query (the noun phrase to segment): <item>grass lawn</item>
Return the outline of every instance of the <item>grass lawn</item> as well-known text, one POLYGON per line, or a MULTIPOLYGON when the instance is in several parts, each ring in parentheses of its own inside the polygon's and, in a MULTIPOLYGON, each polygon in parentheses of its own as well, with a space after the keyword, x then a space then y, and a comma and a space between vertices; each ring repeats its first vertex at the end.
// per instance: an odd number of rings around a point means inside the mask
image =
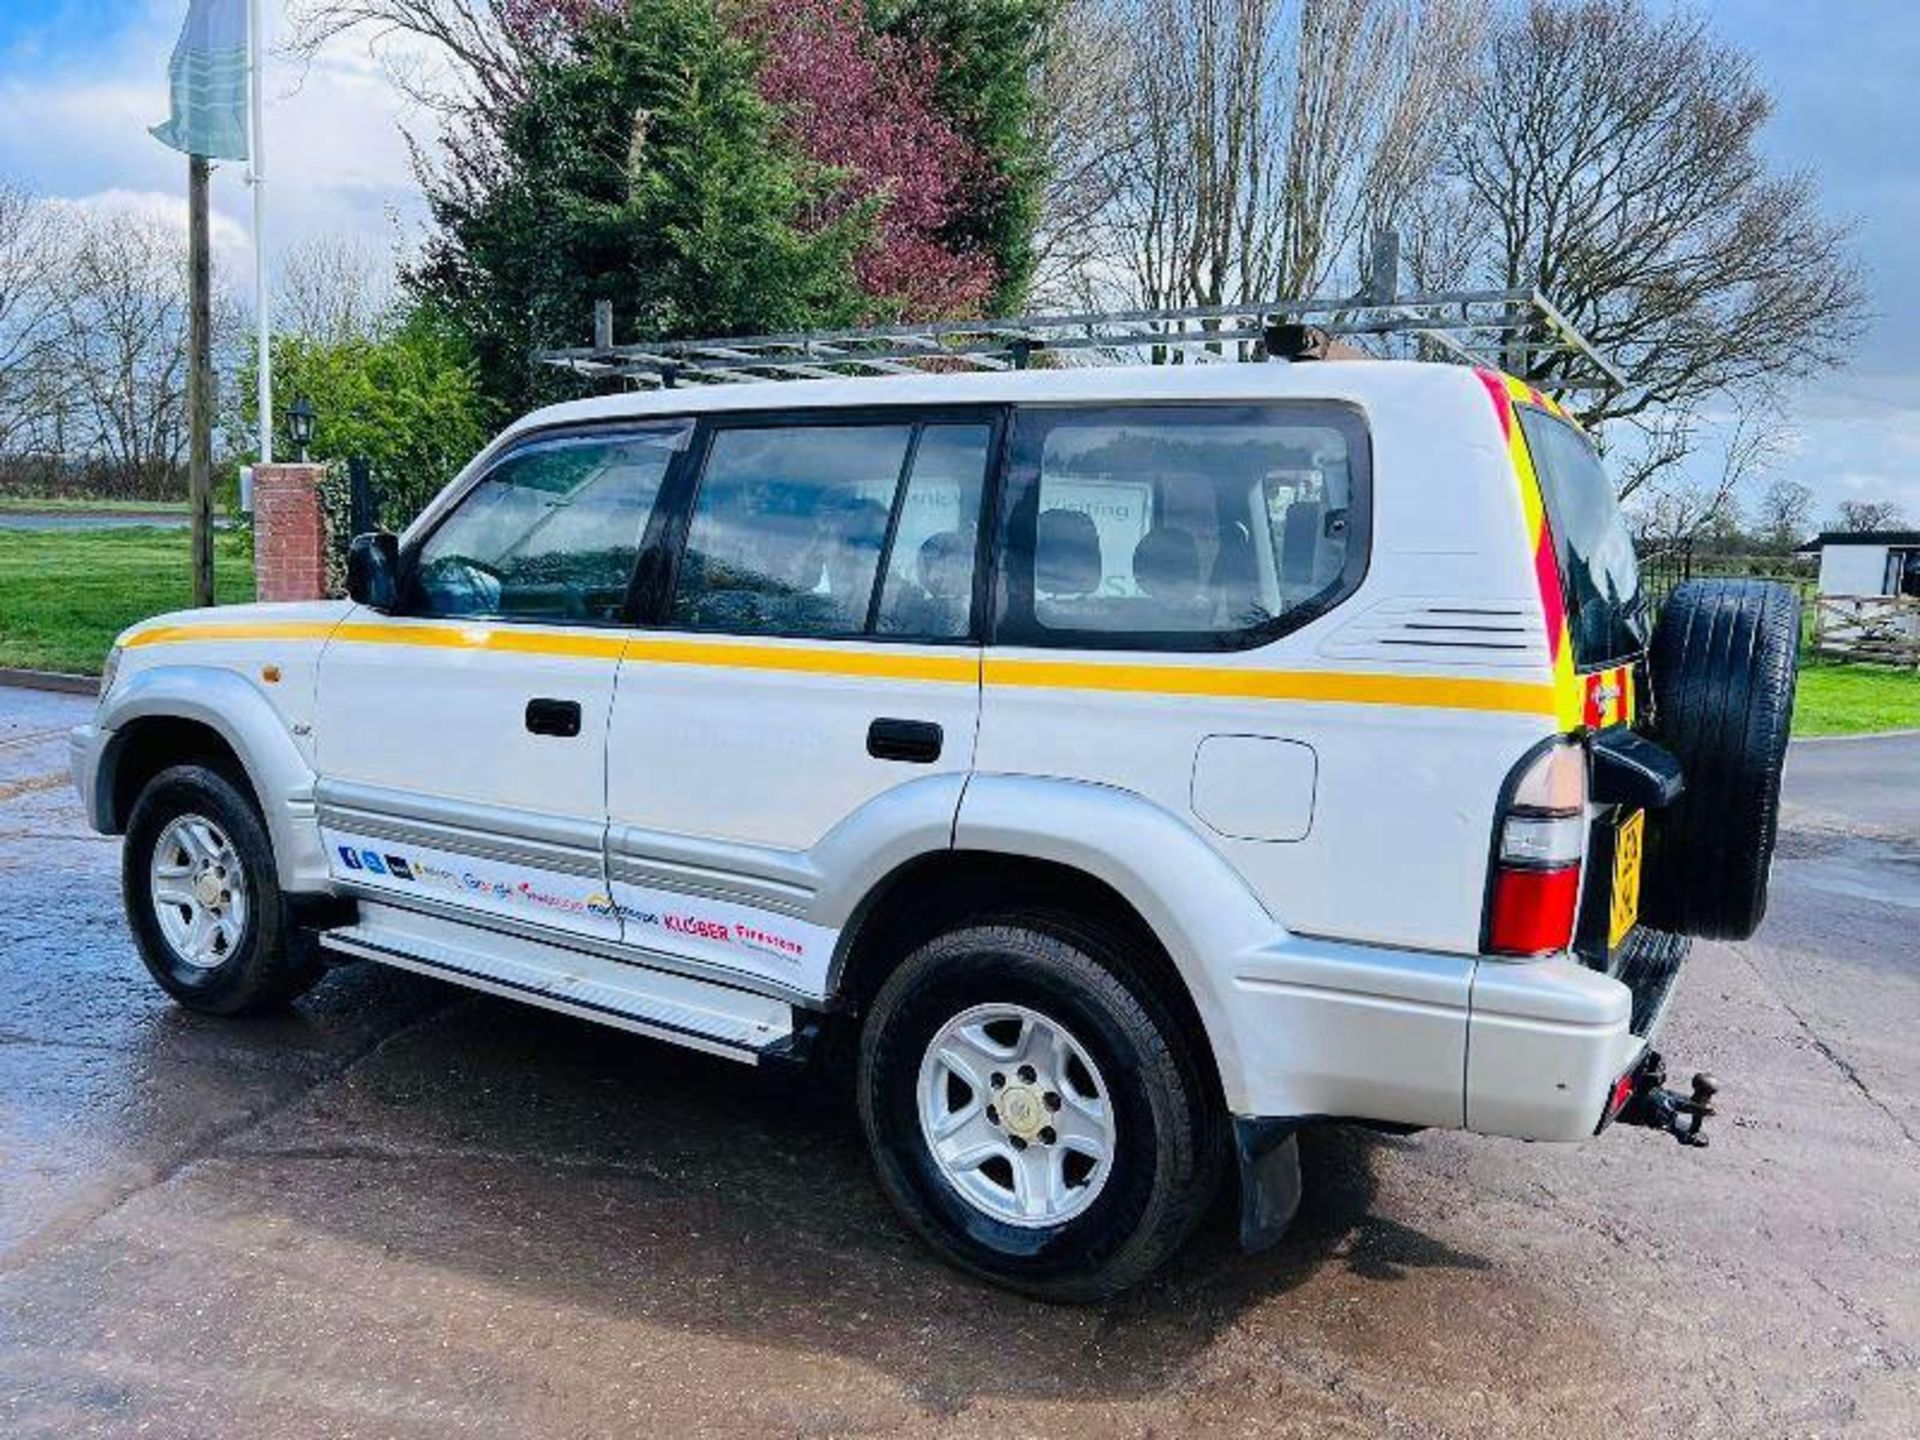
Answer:
MULTIPOLYGON (((131 528, 85 531, 0 531, 0 666, 98 674, 113 638, 134 621, 191 605, 190 541, 187 529, 131 528)), ((222 604, 252 600, 254 591, 250 535, 216 534, 215 548, 216 592, 222 604)))
POLYGON ((1920 728, 1920 674, 1910 669, 1805 659, 1800 672, 1793 728, 1796 735, 1831 735, 1920 728))

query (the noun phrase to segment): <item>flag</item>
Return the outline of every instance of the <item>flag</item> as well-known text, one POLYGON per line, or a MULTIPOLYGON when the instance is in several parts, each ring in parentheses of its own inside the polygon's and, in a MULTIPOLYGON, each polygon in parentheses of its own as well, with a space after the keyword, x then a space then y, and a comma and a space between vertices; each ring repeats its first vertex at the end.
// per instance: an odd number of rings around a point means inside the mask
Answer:
POLYGON ((170 61, 171 113, 168 120, 150 130, 164 144, 194 156, 241 161, 249 158, 248 103, 248 41, 247 0, 190 0, 188 14, 170 61))

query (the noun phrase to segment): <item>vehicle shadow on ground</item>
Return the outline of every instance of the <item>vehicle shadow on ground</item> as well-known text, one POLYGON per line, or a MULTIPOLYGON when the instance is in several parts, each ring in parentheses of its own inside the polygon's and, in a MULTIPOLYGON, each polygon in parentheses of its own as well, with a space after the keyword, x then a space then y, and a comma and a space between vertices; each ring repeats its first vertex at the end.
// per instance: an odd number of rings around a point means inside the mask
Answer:
POLYGON ((1247 1310, 1336 1264, 1365 1281, 1387 1283, 1428 1267, 1484 1269, 1486 1262, 1372 1213, 1377 1157, 1410 1141, 1334 1126, 1304 1136, 1305 1201, 1292 1232, 1279 1248, 1251 1258, 1238 1251, 1231 1186, 1187 1250, 1155 1281, 1102 1308, 1032 1303, 957 1274, 932 1257, 890 1209, 873 1180, 846 1087, 819 1077, 762 1072, 484 997, 459 997, 387 1042, 340 1083, 224 1151, 221 1158, 257 1175, 263 1204, 368 1252, 451 1271, 537 1302, 567 1301, 621 1322, 699 1330, 878 1366, 932 1412, 956 1411, 981 1396, 1064 1398, 1152 1393, 1178 1380, 1188 1362, 1247 1310), (1006 1364, 1009 1353, 1049 1356, 1046 1365, 1006 1364))

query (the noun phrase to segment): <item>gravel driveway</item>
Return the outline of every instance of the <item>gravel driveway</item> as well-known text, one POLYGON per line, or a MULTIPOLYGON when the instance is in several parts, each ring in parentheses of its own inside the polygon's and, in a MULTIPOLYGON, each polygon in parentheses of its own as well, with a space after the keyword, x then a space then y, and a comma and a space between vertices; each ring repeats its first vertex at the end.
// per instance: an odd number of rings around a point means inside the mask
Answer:
POLYGON ((979 1287, 934 1263, 894 1220, 868 1177, 855 1123, 836 1094, 366 965, 338 970, 289 1017, 250 1022, 202 1020, 171 1008, 143 976, 118 914, 117 844, 87 834, 64 776, 64 732, 89 702, 0 689, 0 1434, 36 1435, 1031 1434, 1920 1434, 1920 1044, 1920 737, 1795 746, 1772 917, 1749 946, 1700 946, 1663 1045, 1677 1072, 1716 1071, 1726 1111, 1704 1153, 1634 1130, 1572 1150, 1434 1133, 1400 1140, 1331 1128, 1303 1143, 1308 1195, 1293 1238, 1263 1258, 1237 1256, 1224 1212, 1162 1282, 1105 1310, 1048 1308, 979 1287))

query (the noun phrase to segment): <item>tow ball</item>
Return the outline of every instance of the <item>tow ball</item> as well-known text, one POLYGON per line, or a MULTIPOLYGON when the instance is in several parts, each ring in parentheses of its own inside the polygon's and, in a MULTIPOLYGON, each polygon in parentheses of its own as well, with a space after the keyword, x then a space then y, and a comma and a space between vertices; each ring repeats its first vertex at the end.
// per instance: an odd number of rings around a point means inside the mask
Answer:
POLYGON ((1697 1073, 1692 1077, 1690 1098, 1665 1088, 1667 1075, 1664 1059, 1658 1052, 1650 1052, 1634 1073, 1631 1094, 1616 1116, 1619 1124, 1646 1127, 1669 1132, 1683 1145, 1705 1148, 1709 1138, 1701 1131, 1706 1120, 1717 1113, 1713 1103, 1719 1087, 1715 1079, 1707 1073, 1697 1073))

